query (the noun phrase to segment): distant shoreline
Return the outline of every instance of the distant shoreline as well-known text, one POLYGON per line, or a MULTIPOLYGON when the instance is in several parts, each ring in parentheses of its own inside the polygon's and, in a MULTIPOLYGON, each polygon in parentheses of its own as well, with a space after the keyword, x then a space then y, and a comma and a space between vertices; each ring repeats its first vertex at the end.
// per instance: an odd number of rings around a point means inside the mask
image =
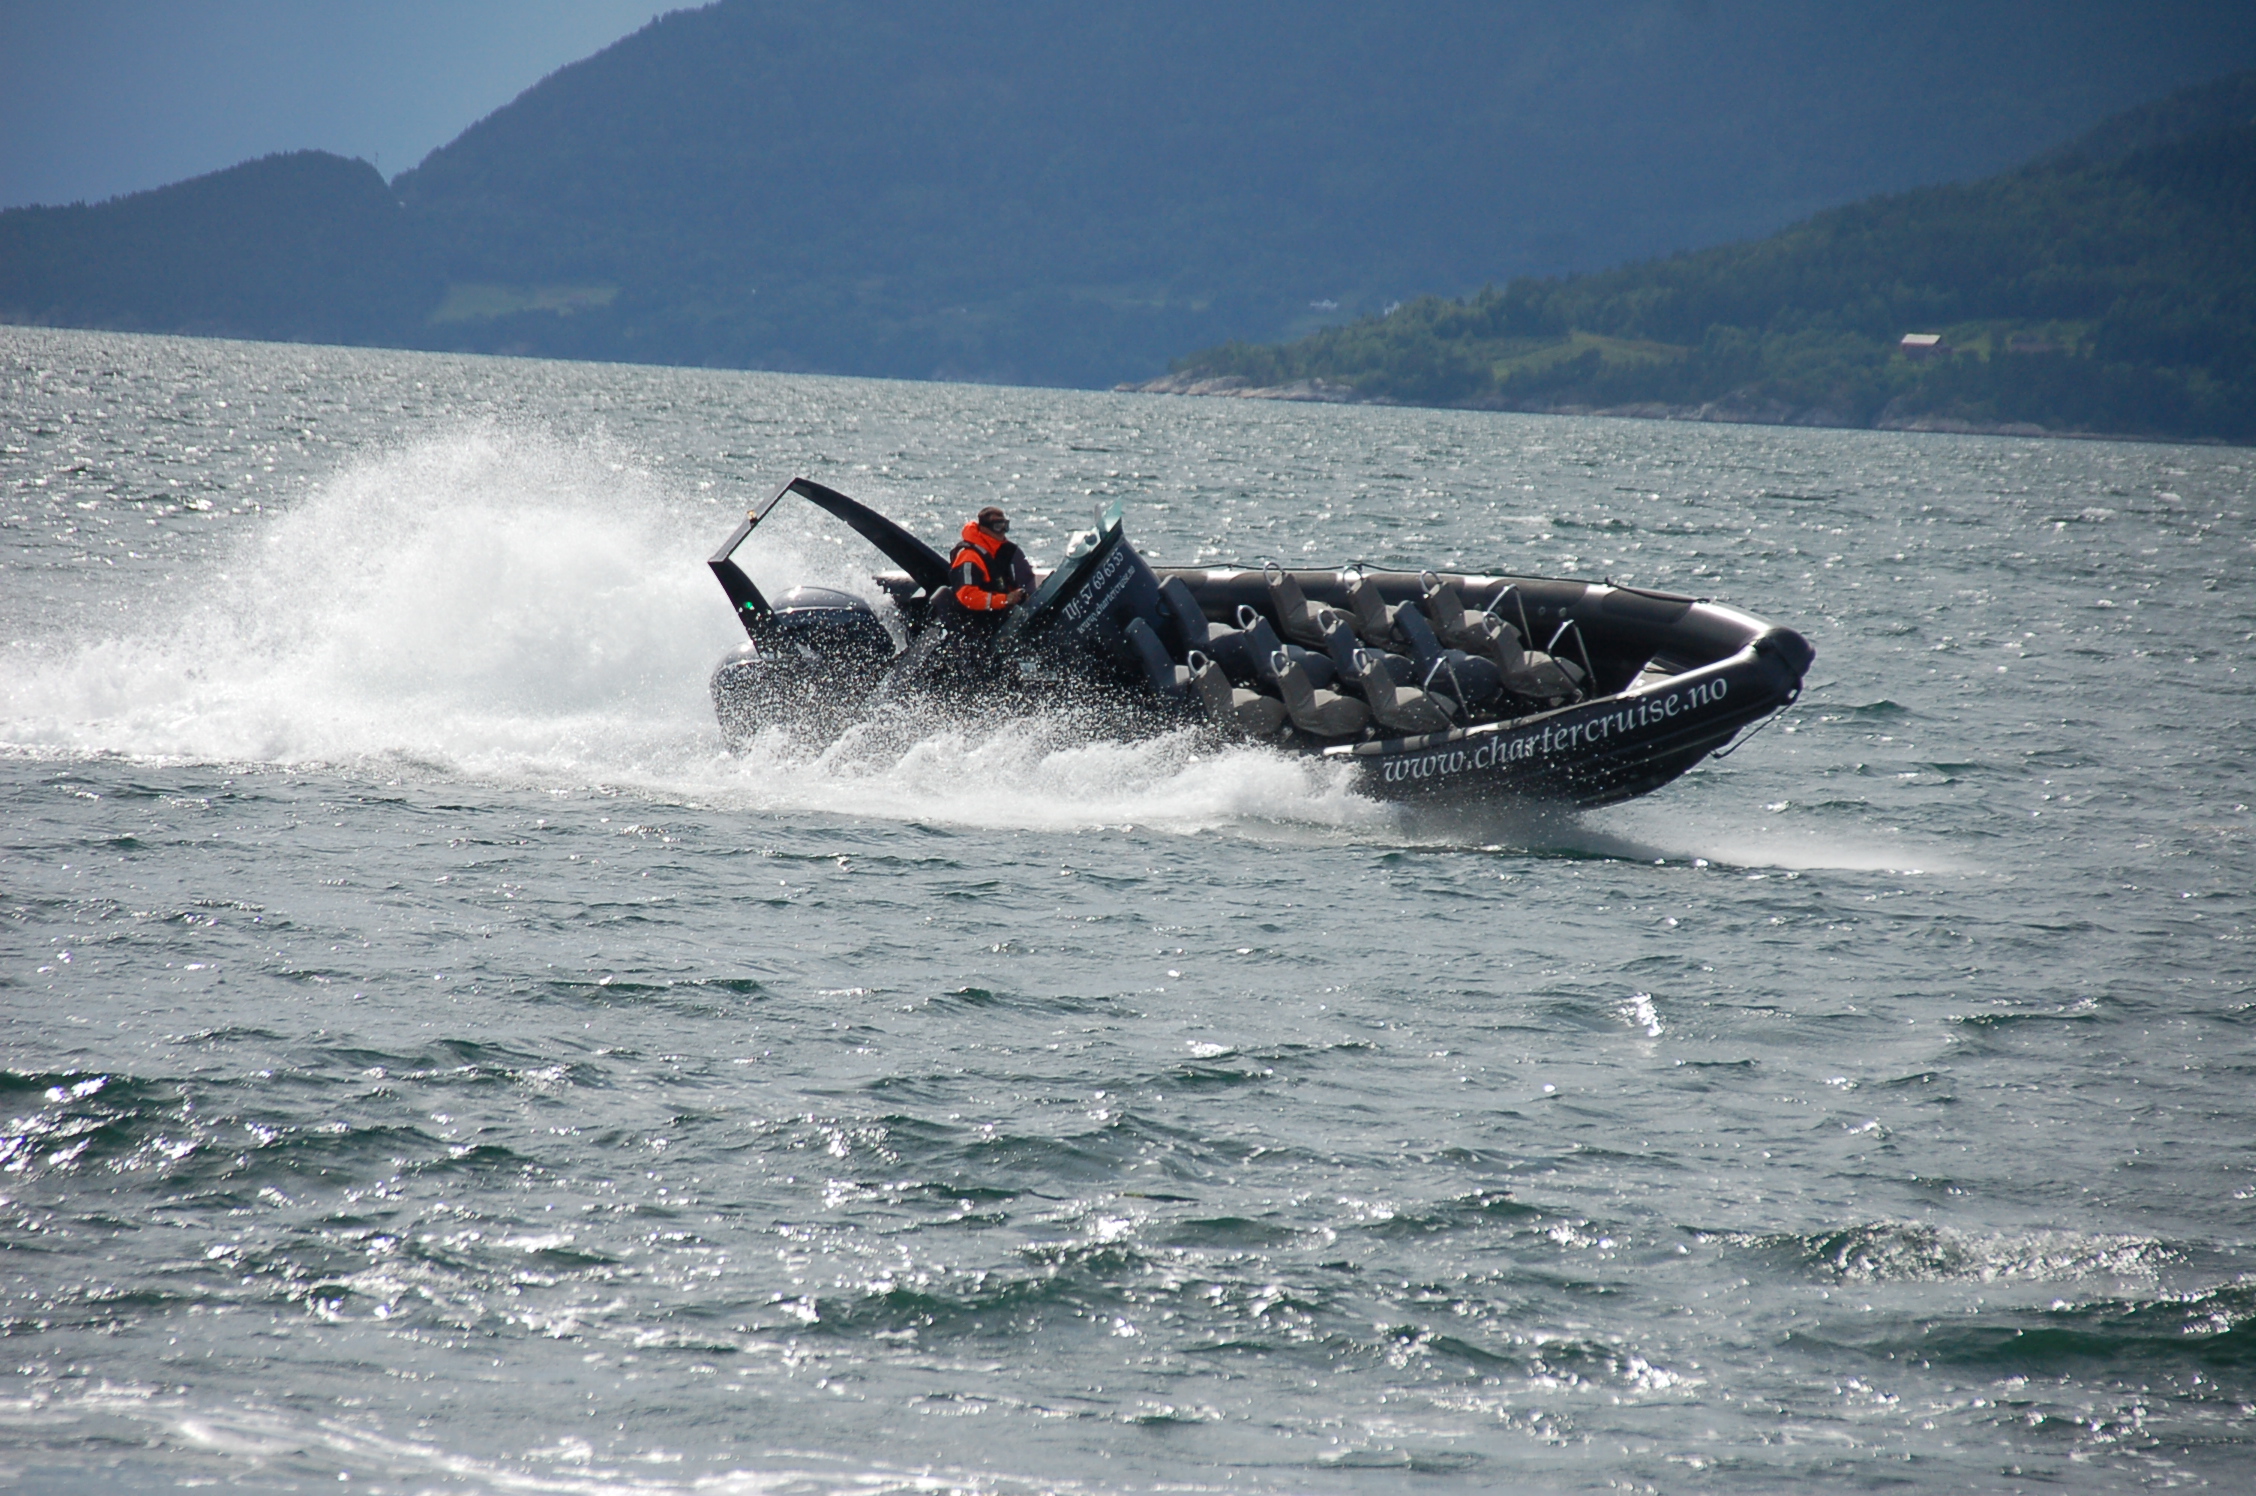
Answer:
POLYGON ((1886 411, 1873 423, 1854 422, 1822 407, 1798 407, 1782 401, 1739 401, 1728 397, 1698 404, 1638 402, 1601 406, 1562 402, 1513 404, 1477 401, 1446 405, 1425 405, 1358 393, 1352 385, 1316 378, 1259 386, 1242 376, 1179 372, 1140 382, 1125 382, 1112 386, 1115 392, 1324 404, 1374 405, 1410 409, 1449 409, 1697 423, 2053 439, 2172 445, 2243 446, 2219 437, 2182 437, 2050 428, 2027 422, 1982 422, 1937 415, 1892 418, 1886 411))

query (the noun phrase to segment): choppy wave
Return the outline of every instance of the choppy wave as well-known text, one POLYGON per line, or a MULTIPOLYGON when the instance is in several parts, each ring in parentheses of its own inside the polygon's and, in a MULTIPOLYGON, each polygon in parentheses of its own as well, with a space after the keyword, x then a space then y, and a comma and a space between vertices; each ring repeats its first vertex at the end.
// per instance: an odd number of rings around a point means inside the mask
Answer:
POLYGON ((2178 1256, 2161 1241, 2129 1235, 2098 1235, 2059 1230, 1979 1234, 1918 1222, 1886 1222, 1852 1226, 1817 1235, 1749 1238, 1753 1244, 1781 1249, 1802 1261, 1847 1283, 2054 1283, 2099 1276, 2153 1280, 2158 1269, 2178 1256))
POLYGON ((6 470, 10 645, 0 656, 0 763, 14 832, 0 870, 0 1336, 0 1484, 42 1492, 217 1485, 580 1492, 1496 1488, 1701 1490, 2238 1488, 2256 1391, 2247 1210, 2249 821, 2234 715, 2248 655, 2204 607, 2245 524, 2246 466, 2230 452, 1917 439, 1366 408, 1250 406, 0 330, 36 373, 6 470), (968 503, 1015 504, 1038 544, 1099 500, 1129 498, 1157 555, 1436 558, 1603 575, 1741 601, 1811 630, 1836 682, 1739 754, 1593 817, 1393 817, 1303 760, 1056 719, 874 725, 819 751, 775 736, 724 756, 703 693, 729 620, 700 563, 731 516, 707 498, 801 460, 933 533, 968 503), (183 576, 132 631, 95 623, 167 566, 183 576), (2120 489, 2108 526, 2039 523, 2120 489), (1823 514, 1764 494, 1850 494, 1823 514), (2149 481, 2187 501, 2146 513, 2149 481))
POLYGON ((525 1493, 529 1496, 1023 1496, 1101 1489, 1087 1484, 973 1468, 834 1456, 784 1447, 731 1464, 682 1472, 682 1453, 642 1440, 620 1441, 600 1431, 564 1431, 512 1456, 463 1453, 430 1441, 362 1426, 345 1416, 313 1417, 270 1408, 209 1409, 159 1384, 103 1383, 0 1401, 0 1429, 10 1446, 3 1468, 14 1490, 61 1493, 86 1489, 86 1449, 105 1449, 103 1485, 114 1490, 246 1485, 298 1489, 300 1482, 321 1482, 320 1489, 399 1485, 415 1491, 525 1493))
POLYGON ((1826 1328, 1793 1331, 1798 1343, 1834 1346, 1883 1360, 1904 1356, 2001 1375, 2055 1374, 2075 1364, 2096 1363, 2119 1375, 2177 1367, 2244 1379, 2256 1366, 2256 1283, 2239 1274, 2224 1282, 2201 1282, 2185 1248, 2144 1236, 2060 1230, 1973 1232, 1919 1222, 1880 1222, 1809 1234, 1723 1237, 1825 1281, 1868 1292, 1979 1285, 1998 1291, 1982 1308, 1925 1313, 1919 1299, 1887 1300, 1891 1311, 1862 1326, 1846 1315, 1826 1328))

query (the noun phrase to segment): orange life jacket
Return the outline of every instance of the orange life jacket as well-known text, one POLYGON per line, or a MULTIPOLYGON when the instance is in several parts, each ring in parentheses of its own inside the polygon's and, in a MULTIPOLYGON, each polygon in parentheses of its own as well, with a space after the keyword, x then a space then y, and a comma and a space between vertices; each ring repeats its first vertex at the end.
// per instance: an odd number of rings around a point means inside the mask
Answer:
POLYGON ((1001 611, 1009 607, 1006 598, 1012 584, 1008 567, 1003 564, 1007 540, 992 535, 974 522, 964 525, 962 541, 949 559, 955 598, 965 609, 975 612, 1001 611))

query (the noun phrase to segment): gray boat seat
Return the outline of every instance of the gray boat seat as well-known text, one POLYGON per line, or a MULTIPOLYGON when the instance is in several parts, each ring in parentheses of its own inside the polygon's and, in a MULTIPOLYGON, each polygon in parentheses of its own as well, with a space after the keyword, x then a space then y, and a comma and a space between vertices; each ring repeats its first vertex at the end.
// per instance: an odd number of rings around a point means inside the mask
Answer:
POLYGON ((1523 669, 1505 675, 1505 686, 1516 693, 1539 701, 1554 702, 1575 699, 1581 695, 1583 671, 1572 662, 1557 659, 1538 651, 1526 651, 1523 656, 1523 669))
POLYGON ((1416 734, 1445 731, 1454 724, 1455 702, 1419 688, 1397 686, 1377 658, 1367 651, 1358 651, 1359 676, 1370 712, 1382 727, 1398 732, 1416 734))
POLYGON ((1496 699, 1504 689, 1502 668, 1491 658, 1473 655, 1461 650, 1443 648, 1418 604, 1405 603, 1394 609, 1395 630, 1409 642, 1413 659, 1419 672, 1415 683, 1427 690, 1444 689, 1448 695, 1469 706, 1483 705, 1496 699))
POLYGON ((1397 607, 1386 604, 1378 589, 1359 570, 1347 574, 1346 593, 1356 633, 1365 644, 1379 648, 1387 648, 1397 632, 1396 617, 1397 607))
POLYGON ((1232 680, 1242 684, 1259 682, 1266 677, 1260 658, 1255 652, 1256 645, 1243 630, 1229 627, 1210 627, 1204 652, 1220 666, 1232 680))
POLYGON ((1144 618, 1134 618, 1126 625, 1125 633, 1153 688, 1166 697, 1179 698, 1187 696, 1192 687, 1191 672, 1170 658, 1156 631, 1144 618))
POLYGON ((1424 603, 1440 640, 1496 661, 1505 690, 1534 701, 1553 702, 1579 697, 1581 670, 1526 647, 1517 630, 1491 613, 1469 613, 1454 586, 1429 572, 1422 575, 1426 585, 1424 603))
POLYGON ((1369 719, 1369 711, 1363 702, 1312 686, 1305 668, 1280 650, 1272 658, 1270 668, 1290 718, 1301 731, 1318 738, 1346 738, 1359 732, 1369 719))
POLYGON ((1430 572, 1422 573, 1424 610, 1442 644, 1496 657, 1500 665, 1509 670, 1516 661, 1508 660, 1501 651, 1518 649, 1522 645, 1515 630, 1491 614, 1468 612, 1455 585, 1430 572))
POLYGON ((1280 630, 1287 640, 1312 648, 1321 648, 1323 643, 1322 621, 1325 616, 1338 614, 1340 610, 1310 603, 1292 576, 1274 561, 1264 567, 1270 602, 1280 630))
MULTIPOLYGON (((1324 620, 1324 638, 1326 654, 1338 671, 1338 683, 1355 683, 1359 681, 1361 668, 1356 659, 1359 650, 1356 642, 1357 632, 1346 619, 1335 613, 1324 620)), ((1415 685, 1419 683, 1418 663, 1410 657, 1379 651, 1379 658, 1398 685, 1415 685)))
POLYGON ((1171 577, 1161 583, 1158 628, 1162 641, 1175 659, 1184 660, 1192 650, 1209 653, 1210 623, 1187 584, 1179 578, 1171 577))
MULTIPOLYGON (((1324 690, 1333 684, 1338 672, 1328 655, 1281 642, 1268 620, 1252 607, 1242 604, 1238 611, 1239 633, 1243 638, 1250 667, 1248 675, 1233 675, 1240 683, 1256 685, 1273 684, 1273 674, 1270 668, 1271 657, 1281 651, 1305 670, 1313 687, 1324 690)), ((1221 652, 1224 641, 1217 637, 1213 654, 1229 669, 1231 660, 1221 652)))
POLYGON ((1420 677, 1419 686, 1429 692, 1439 692, 1469 708, 1491 709, 1503 702, 1507 695, 1500 671, 1492 661, 1457 650, 1448 650, 1420 677))
POLYGON ((1220 726, 1261 737, 1274 735, 1288 717, 1287 709, 1283 700, 1233 685, 1219 664, 1201 652, 1192 651, 1189 666, 1193 688, 1209 719, 1220 726))

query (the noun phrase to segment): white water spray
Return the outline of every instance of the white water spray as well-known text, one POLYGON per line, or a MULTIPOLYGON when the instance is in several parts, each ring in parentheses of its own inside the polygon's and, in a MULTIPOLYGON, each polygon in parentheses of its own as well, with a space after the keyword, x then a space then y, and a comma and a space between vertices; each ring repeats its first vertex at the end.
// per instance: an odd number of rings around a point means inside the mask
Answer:
MULTIPOLYGON (((170 601, 171 628, 0 655, 0 748, 29 755, 115 754, 133 758, 257 765, 324 765, 557 787, 604 785, 704 803, 1033 829, 1139 825, 1185 830, 1248 822, 1343 828, 1387 826, 1391 812, 1346 791, 1340 769, 1254 748, 1214 752, 1184 733, 1154 742, 1091 741, 1062 723, 1034 720, 919 729, 895 740, 860 732, 818 753, 768 735, 740 758, 722 752, 705 685, 714 662, 740 638, 703 563, 727 517, 670 501, 656 481, 598 451, 481 426, 424 441, 356 465, 250 535, 204 585, 170 601)), ((762 584, 807 580, 849 585, 838 560, 785 528, 753 562, 762 584)))
POLYGON ((166 627, 10 657, 0 683, 0 737, 18 750, 110 753, 187 760, 287 764, 408 758, 476 773, 583 762, 637 763, 676 753, 697 739, 704 670, 726 641, 727 617, 703 595, 686 518, 666 509, 644 480, 552 441, 479 428, 398 451, 347 471, 247 538, 204 585, 166 602, 166 627))

